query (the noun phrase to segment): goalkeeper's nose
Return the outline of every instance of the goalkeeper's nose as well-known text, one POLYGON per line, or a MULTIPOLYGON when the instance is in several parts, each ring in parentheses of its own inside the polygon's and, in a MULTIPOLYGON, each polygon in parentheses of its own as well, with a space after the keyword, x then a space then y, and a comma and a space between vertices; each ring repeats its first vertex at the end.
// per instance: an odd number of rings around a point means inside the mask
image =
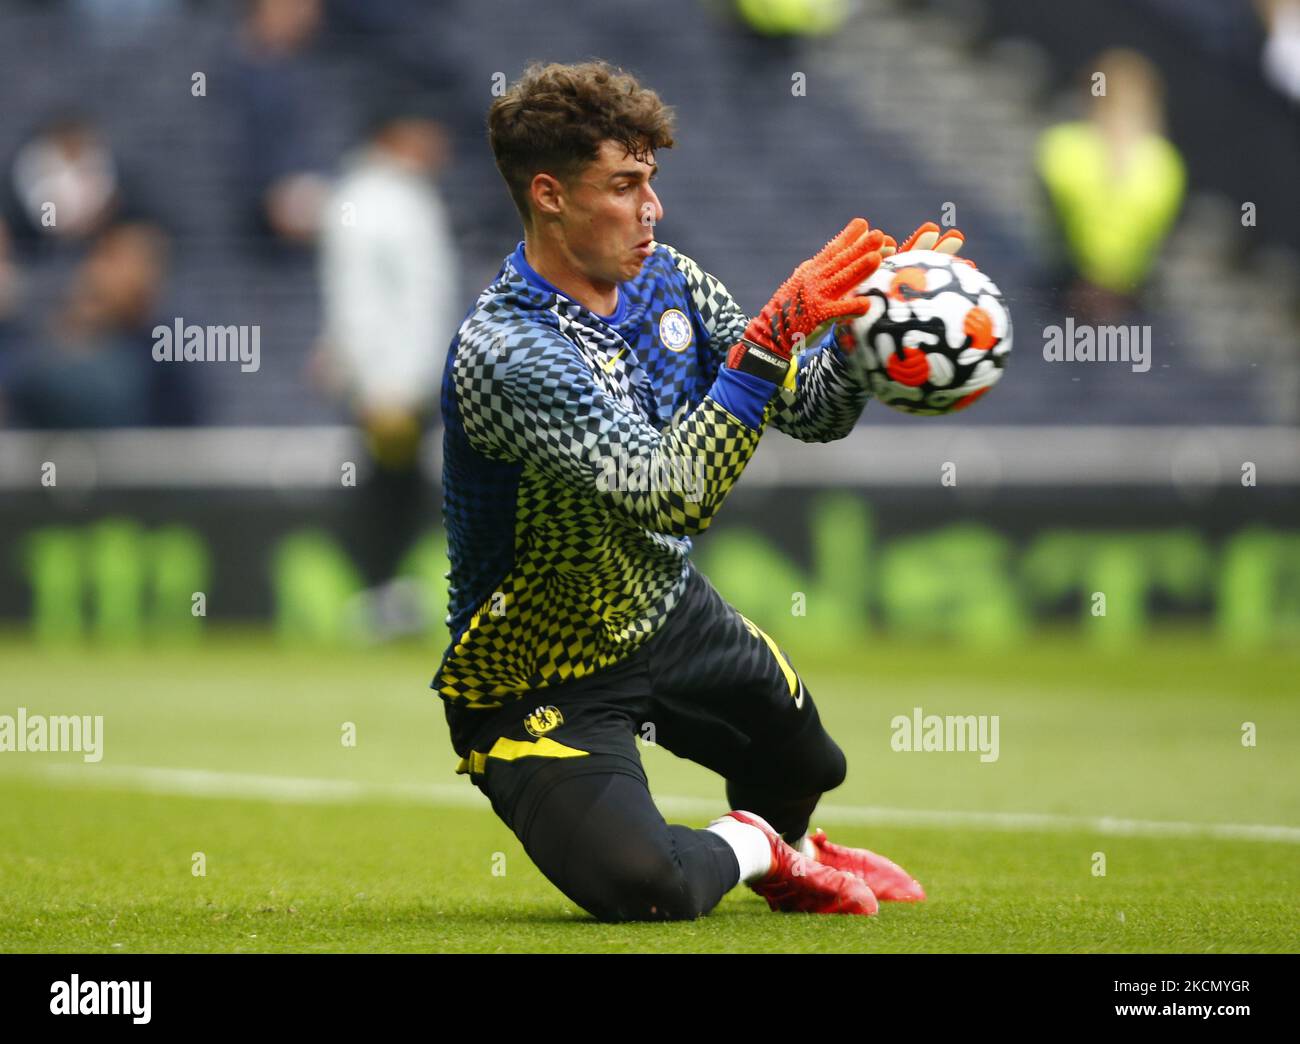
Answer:
POLYGON ((664 209, 655 191, 647 182, 644 187, 645 195, 639 207, 640 220, 642 225, 651 228, 662 220, 664 215, 664 209))

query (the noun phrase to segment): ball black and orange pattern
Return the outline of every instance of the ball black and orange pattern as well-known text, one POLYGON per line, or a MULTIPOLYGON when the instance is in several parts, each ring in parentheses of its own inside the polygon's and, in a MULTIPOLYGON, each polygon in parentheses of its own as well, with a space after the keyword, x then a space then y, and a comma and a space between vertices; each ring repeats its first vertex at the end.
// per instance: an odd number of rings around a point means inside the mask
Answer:
POLYGON ((949 413, 969 406, 1001 378, 1012 343, 1012 319, 1000 290, 986 275, 947 254, 919 250, 891 256, 855 292, 872 300, 868 313, 838 327, 839 346, 863 371, 876 399, 903 412, 932 415, 949 413))

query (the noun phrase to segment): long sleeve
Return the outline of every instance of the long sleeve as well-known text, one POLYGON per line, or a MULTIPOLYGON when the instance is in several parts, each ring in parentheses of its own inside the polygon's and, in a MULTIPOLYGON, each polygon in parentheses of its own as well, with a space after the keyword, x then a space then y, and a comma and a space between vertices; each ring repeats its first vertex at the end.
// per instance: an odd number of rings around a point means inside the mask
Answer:
POLYGON ((592 371, 602 360, 542 321, 508 325, 472 318, 462 328, 452 375, 463 425, 472 447, 489 456, 540 470, 549 481, 597 499, 627 519, 655 532, 684 536, 705 531, 758 446, 773 386, 757 378, 728 370, 721 373, 704 399, 678 423, 661 434, 637 410, 634 402, 592 371))
MULTIPOLYGON (((783 433, 805 442, 829 442, 845 437, 852 430, 871 395, 868 389, 857 381, 836 344, 832 333, 828 332, 824 338, 808 347, 798 358, 794 391, 784 390, 771 402, 769 417, 771 424, 783 433)), ((728 351, 741 337, 749 321, 723 284, 691 259, 668 247, 679 270, 685 277, 696 309, 709 336, 708 349, 711 367, 721 368, 728 351)))

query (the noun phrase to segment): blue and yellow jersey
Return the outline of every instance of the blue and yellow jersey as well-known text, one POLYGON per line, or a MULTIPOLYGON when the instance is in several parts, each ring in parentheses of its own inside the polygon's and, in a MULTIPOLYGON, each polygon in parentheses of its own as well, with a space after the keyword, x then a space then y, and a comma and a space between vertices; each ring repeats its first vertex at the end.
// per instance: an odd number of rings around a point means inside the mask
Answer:
POLYGON ((636 279, 620 284, 616 312, 598 316, 534 273, 520 243, 466 317, 450 347, 442 388, 444 521, 450 546, 450 642, 431 687, 461 706, 490 707, 619 662, 655 633, 684 591, 692 535, 705 531, 751 458, 767 423, 802 441, 832 441, 850 432, 868 398, 831 336, 803 352, 785 388, 723 366, 727 350, 740 339, 748 320, 720 281, 668 245, 658 244, 636 279))

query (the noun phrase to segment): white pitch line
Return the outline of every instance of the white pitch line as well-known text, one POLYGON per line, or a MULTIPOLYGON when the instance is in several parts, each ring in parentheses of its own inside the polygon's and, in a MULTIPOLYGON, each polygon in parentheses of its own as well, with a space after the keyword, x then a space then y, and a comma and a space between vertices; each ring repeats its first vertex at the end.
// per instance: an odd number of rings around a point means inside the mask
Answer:
MULTIPOLYGON (((393 784, 140 766, 55 764, 44 767, 43 779, 64 786, 102 785, 110 788, 189 797, 230 798, 313 804, 353 803, 376 800, 446 807, 487 807, 487 801, 468 780, 441 784, 393 784)), ((855 825, 892 825, 1020 832, 1073 830, 1115 836, 1265 841, 1300 844, 1300 827, 1278 825, 1137 820, 1106 816, 1075 816, 1040 813, 937 811, 829 804, 818 805, 815 821, 855 825)), ((721 800, 667 795, 655 799, 662 812, 677 815, 715 816, 723 810, 721 800)))
POLYGON ((178 796, 247 799, 312 804, 335 804, 379 800, 430 805, 471 807, 486 804, 486 800, 468 781, 440 784, 385 784, 332 779, 274 776, 205 770, 119 765, 100 765, 53 764, 45 767, 44 778, 57 784, 77 786, 88 785, 178 796))

